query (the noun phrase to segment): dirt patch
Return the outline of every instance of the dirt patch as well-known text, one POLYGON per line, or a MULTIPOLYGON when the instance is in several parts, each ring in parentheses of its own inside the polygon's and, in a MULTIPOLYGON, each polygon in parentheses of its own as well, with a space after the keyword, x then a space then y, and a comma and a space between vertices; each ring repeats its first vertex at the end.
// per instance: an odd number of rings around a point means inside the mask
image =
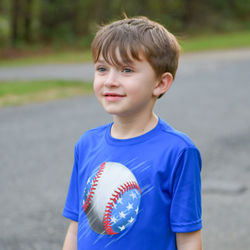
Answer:
POLYGON ((21 49, 11 48, 4 48, 6 49, 1 49, 0 54, 0 59, 8 59, 8 60, 20 58, 25 58, 39 56, 43 55, 47 55, 52 54, 53 50, 50 48, 46 48, 30 50, 21 49))

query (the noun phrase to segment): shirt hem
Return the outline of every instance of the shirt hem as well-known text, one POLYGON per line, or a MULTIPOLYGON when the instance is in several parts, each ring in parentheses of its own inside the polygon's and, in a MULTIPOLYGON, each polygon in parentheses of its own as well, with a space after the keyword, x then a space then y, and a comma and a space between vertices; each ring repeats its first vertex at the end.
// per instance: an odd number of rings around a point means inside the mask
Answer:
POLYGON ((70 211, 64 210, 62 214, 65 218, 78 222, 78 214, 75 213, 70 211))
POLYGON ((175 224, 172 224, 172 228, 171 226, 173 232, 180 233, 185 233, 190 232, 197 231, 201 229, 202 229, 202 220, 197 221, 192 223, 175 224))

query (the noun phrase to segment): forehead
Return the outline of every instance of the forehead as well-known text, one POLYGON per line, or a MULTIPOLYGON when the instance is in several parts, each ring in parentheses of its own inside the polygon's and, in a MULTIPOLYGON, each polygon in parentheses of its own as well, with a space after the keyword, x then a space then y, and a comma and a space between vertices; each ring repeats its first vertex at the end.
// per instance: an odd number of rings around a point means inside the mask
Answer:
POLYGON ((120 66, 124 65, 125 64, 133 64, 137 62, 145 60, 145 58, 144 53, 140 50, 135 53, 129 48, 128 48, 125 50, 118 47, 114 48, 116 49, 107 49, 104 51, 100 51, 99 55, 96 58, 95 63, 98 62, 105 62, 111 65, 120 66))

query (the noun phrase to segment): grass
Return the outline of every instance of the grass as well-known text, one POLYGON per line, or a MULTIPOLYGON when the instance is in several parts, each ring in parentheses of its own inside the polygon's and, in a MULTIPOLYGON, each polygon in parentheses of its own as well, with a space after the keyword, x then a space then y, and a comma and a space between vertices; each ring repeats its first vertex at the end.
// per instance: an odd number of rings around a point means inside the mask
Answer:
POLYGON ((72 81, 55 80, 47 81, 20 81, 10 82, 4 81, 6 82, 0 81, 0 107, 12 106, 16 106, 25 104, 49 101, 68 97, 72 97, 90 94, 92 93, 92 83, 72 81))
MULTIPOLYGON (((186 37, 180 36, 179 40, 182 46, 182 50, 185 54, 187 52, 204 51, 211 50, 232 49, 246 47, 250 47, 250 31, 245 31, 243 32, 239 32, 219 34, 210 34, 198 36, 194 36, 186 37)), ((25 56, 18 58, 12 59, 0 58, 0 67, 7 66, 12 66, 41 64, 58 63, 71 63, 86 62, 91 61, 91 55, 90 51, 85 51, 73 50, 67 51, 59 51, 47 53, 40 53, 37 55, 29 56, 25 56)))
POLYGON ((206 35, 195 37, 190 37, 185 39, 179 39, 184 53, 187 52, 205 51, 212 50, 217 50, 234 49, 239 48, 250 47, 250 31, 246 31, 244 32, 233 33, 217 34, 206 35))

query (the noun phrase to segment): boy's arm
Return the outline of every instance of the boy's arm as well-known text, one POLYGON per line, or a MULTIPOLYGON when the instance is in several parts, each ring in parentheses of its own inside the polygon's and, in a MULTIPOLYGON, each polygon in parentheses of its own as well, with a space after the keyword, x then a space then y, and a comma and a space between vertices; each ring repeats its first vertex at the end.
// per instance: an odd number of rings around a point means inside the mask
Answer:
POLYGON ((198 231, 187 233, 176 233, 176 237, 177 249, 180 250, 202 250, 202 237, 201 230, 198 230, 198 231))
POLYGON ((77 236, 78 222, 75 221, 71 221, 66 235, 63 247, 63 250, 77 250, 77 236))

